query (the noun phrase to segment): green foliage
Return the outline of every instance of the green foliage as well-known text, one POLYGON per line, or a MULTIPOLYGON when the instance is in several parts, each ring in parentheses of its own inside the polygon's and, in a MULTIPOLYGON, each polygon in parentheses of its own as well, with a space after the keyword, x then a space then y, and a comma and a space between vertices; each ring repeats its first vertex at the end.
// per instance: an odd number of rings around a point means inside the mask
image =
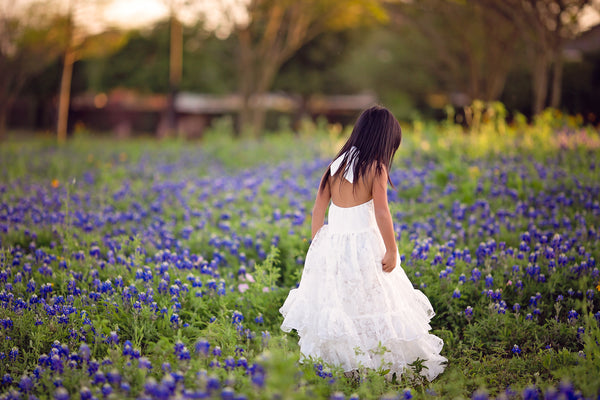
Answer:
MULTIPOLYGON (((91 59, 83 62, 80 72, 87 80, 87 88, 97 92, 107 92, 114 88, 134 89, 147 93, 167 93, 169 89, 169 23, 162 22, 149 29, 129 32, 126 44, 117 52, 107 57, 91 59)), ((234 44, 231 39, 220 40, 205 32, 200 24, 190 27, 184 27, 183 48, 183 73, 179 90, 209 93, 229 93, 235 90, 235 80, 230 79, 236 66, 229 62, 234 55, 234 44)))

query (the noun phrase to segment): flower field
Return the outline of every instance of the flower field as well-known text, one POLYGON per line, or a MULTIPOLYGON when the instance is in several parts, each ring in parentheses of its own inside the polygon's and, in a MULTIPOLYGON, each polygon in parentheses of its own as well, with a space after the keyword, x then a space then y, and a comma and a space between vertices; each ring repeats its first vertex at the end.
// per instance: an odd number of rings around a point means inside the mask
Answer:
POLYGON ((259 140, 231 140, 218 132, 197 143, 139 140, 121 142, 98 138, 76 138, 61 148, 44 139, 14 140, 0 147, 0 399, 108 399, 254 399, 330 398, 335 399, 485 398, 522 399, 600 398, 600 139, 597 132, 548 117, 530 126, 499 126, 497 121, 485 124, 476 132, 464 133, 456 125, 405 125, 403 142, 390 177, 397 189, 388 191, 403 267, 412 282, 428 296, 437 314, 432 321, 433 333, 443 338, 447 370, 431 383, 412 372, 386 381, 386 365, 375 371, 364 371, 358 381, 346 379, 341 371, 318 360, 301 360, 295 334, 281 333, 278 309, 299 280, 310 239, 310 213, 320 175, 348 132, 329 128, 294 136, 286 133, 259 140))

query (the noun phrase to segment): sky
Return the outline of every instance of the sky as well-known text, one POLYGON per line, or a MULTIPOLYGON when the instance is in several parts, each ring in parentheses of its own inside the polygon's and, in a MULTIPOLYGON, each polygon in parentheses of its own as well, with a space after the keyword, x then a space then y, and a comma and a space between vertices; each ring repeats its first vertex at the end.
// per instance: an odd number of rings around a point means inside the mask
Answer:
MULTIPOLYGON (((106 19, 124 27, 140 27, 165 18, 168 13, 168 2, 182 3, 186 0, 109 0, 110 3, 104 14, 106 19)), ((197 0, 194 2, 201 5, 197 9, 207 16, 209 27, 215 27, 209 30, 217 30, 217 25, 229 16, 229 18, 244 21, 245 17, 245 13, 244 9, 249 0, 197 0)), ((580 22, 584 30, 596 24, 600 23, 600 16, 598 12, 589 9, 582 17, 580 22)), ((600 4, 600 0, 596 0, 598 6, 600 4)), ((231 24, 225 24, 229 29, 231 24)))
POLYGON ((130 0, 122 1, 113 1, 104 13, 105 18, 108 20, 124 26, 131 25, 143 26, 164 18, 169 10, 163 2, 154 0, 130 0))
POLYGON ((157 21, 166 19, 171 5, 177 10, 179 19, 186 23, 194 23, 201 15, 205 20, 205 26, 207 30, 215 32, 218 37, 226 37, 229 33, 234 24, 244 24, 248 22, 246 7, 250 0, 0 0, 0 14, 20 14, 30 5, 34 3, 51 4, 62 12, 67 12, 70 3, 75 9, 76 19, 86 26, 87 30, 93 33, 101 31, 107 27, 134 28, 139 28, 151 25, 157 21))
MULTIPOLYGON (((220 37, 226 37, 231 30, 234 23, 242 24, 247 23, 248 16, 244 10, 250 0, 92 0, 41 0, 45 3, 56 2, 66 10, 70 1, 77 5, 79 17, 91 31, 100 31, 106 26, 115 26, 125 28, 138 28, 150 25, 159 20, 166 18, 169 13, 169 4, 174 4, 179 11, 179 18, 185 23, 191 23, 198 19, 198 15, 204 16, 206 28, 214 32, 220 37), (181 6, 185 3, 193 3, 193 6, 181 6), (101 4, 100 8, 92 4, 101 4)), ((11 9, 16 10, 25 8, 26 5, 39 0, 0 0, 0 13, 11 9)), ((600 14, 590 9, 582 17, 580 22, 584 30, 600 22, 600 14)), ((594 0, 597 4, 600 8, 600 0, 594 0)))
POLYGON ((169 5, 173 5, 178 12, 179 19, 186 23, 194 23, 200 15, 204 17, 206 29, 217 32, 217 36, 226 36, 231 30, 234 23, 243 23, 247 22, 246 6, 249 0, 164 0, 113 0, 105 7, 104 18, 110 22, 125 27, 143 27, 165 18, 169 15, 169 5))

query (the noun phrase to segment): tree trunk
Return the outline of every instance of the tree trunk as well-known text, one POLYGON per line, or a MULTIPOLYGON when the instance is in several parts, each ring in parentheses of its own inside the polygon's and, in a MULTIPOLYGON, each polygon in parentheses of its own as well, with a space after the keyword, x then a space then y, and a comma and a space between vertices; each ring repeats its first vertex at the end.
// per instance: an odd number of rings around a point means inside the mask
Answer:
POLYGON ((562 92, 562 81, 564 61, 562 55, 562 46, 559 46, 554 55, 554 61, 552 67, 552 93, 550 106, 554 108, 558 108, 560 107, 562 92))
POLYGON ((535 59, 533 65, 532 77, 533 89, 533 98, 532 111, 533 115, 538 115, 544 110, 548 91, 548 71, 547 52, 543 50, 538 50, 535 55, 535 59))
POLYGON ((167 122, 168 136, 172 136, 175 132, 177 128, 177 117, 175 107, 175 101, 181 81, 182 75, 182 51, 183 31, 181 23, 172 11, 170 21, 170 47, 169 70, 169 92, 167 104, 167 122))
POLYGON ((307 94, 302 94, 299 98, 299 106, 294 114, 292 124, 292 129, 297 135, 300 131, 302 121, 305 116, 307 112, 308 96, 307 94))
POLYGON ((240 108, 238 115, 236 134, 239 137, 246 133, 246 131, 250 125, 252 112, 250 108, 251 106, 250 102, 251 100, 249 94, 242 93, 242 98, 240 108))
POLYGON ((467 61, 469 73, 469 94, 471 101, 476 100, 482 99, 479 83, 479 69, 473 53, 468 44, 466 47, 467 61))
POLYGON ((6 107, 0 107, 0 142, 4 141, 6 137, 6 124, 7 120, 8 108, 6 107))
POLYGON ((252 122, 252 110, 254 100, 255 92, 254 66, 251 64, 247 64, 245 68, 240 68, 239 77, 240 75, 240 90, 241 102, 237 120, 237 125, 235 133, 238 137, 246 134, 252 122))
POLYGON ((239 45, 239 57, 238 68, 239 84, 241 100, 240 109, 238 115, 235 133, 238 137, 245 133, 251 121, 251 97, 254 91, 255 75, 254 56, 252 50, 252 40, 250 30, 247 28, 239 31, 238 35, 239 45))
POLYGON ((266 105, 264 101, 273 83, 276 74, 282 63, 279 58, 273 55, 268 63, 259 62, 255 64, 257 80, 255 84, 253 93, 255 97, 255 101, 251 102, 250 112, 252 113, 251 120, 252 126, 250 127, 255 138, 261 136, 265 127, 266 118, 267 112, 266 105))
POLYGON ((256 107, 251 108, 252 112, 252 133, 255 138, 261 137, 265 127, 267 111, 262 101, 267 94, 268 93, 258 93, 257 96, 259 100, 256 107))
POLYGON ((70 105, 70 98, 71 84, 75 55, 73 47, 69 47, 65 52, 59 97, 58 117, 57 126, 57 138, 59 143, 64 143, 67 137, 68 121, 68 116, 70 105))

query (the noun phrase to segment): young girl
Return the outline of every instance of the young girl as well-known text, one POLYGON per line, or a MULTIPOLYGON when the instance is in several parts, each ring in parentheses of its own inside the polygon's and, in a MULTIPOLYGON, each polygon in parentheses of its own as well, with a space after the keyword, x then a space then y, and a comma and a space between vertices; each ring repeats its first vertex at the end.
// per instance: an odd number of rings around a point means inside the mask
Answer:
POLYGON ((300 350, 304 357, 320 358, 327 363, 340 366, 350 375, 360 368, 388 369, 399 377, 407 365, 419 359, 424 360, 421 374, 431 381, 444 370, 446 359, 439 355, 444 341, 428 332, 431 328, 428 322, 435 314, 427 297, 420 291, 414 288, 401 267, 393 228, 393 224, 387 201, 387 186, 393 157, 401 142, 401 128, 394 116, 386 108, 375 106, 364 111, 358 119, 350 137, 322 177, 312 214, 312 242, 308 251, 299 287, 291 290, 280 311, 285 318, 280 328, 287 332, 295 328, 299 335, 300 350), (329 204, 328 224, 324 225, 325 212, 329 204))

